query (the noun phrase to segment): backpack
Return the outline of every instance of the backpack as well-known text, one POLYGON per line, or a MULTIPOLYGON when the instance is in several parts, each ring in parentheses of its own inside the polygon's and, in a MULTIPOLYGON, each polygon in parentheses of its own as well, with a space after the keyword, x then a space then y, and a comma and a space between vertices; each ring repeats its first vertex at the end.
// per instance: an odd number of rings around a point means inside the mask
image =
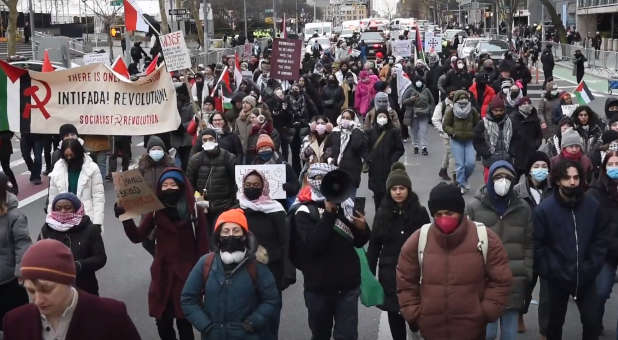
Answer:
MULTIPOLYGON (((203 280, 205 286, 207 283, 210 271, 215 258, 215 253, 212 252, 208 254, 207 253, 203 268, 203 280)), ((250 277, 255 288, 257 289, 258 285, 257 280, 257 267, 255 259, 249 259, 246 264, 248 273, 250 277)))
MULTIPOLYGON (((423 283, 422 282, 423 276, 423 264, 424 252, 427 242, 427 238, 428 234, 431 224, 425 224, 421 227, 419 236, 418 249, 417 247, 419 265, 420 271, 420 275, 419 284, 423 283)), ((476 226, 476 230, 479 241, 477 245, 477 249, 482 253, 483 259, 485 265, 487 260, 488 244, 488 239, 487 230, 486 226, 482 223, 474 222, 476 226)))

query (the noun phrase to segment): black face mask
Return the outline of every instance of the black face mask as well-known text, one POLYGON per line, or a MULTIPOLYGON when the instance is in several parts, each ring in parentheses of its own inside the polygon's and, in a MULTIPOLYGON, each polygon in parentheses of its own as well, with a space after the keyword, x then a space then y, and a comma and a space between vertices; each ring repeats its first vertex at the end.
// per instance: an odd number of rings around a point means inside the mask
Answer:
POLYGON ((168 207, 175 206, 178 201, 180 197, 180 189, 169 189, 165 190, 162 190, 159 198, 160 198, 161 202, 168 207))
POLYGON ((576 187, 560 187, 560 190, 565 197, 572 199, 576 199, 582 196, 584 192, 583 193, 583 189, 580 185, 576 187))
POLYGON ((244 187, 243 192, 247 199, 248 199, 251 201, 253 201, 259 198, 262 194, 263 189, 261 188, 245 188, 244 187))
POLYGON ((246 249, 246 236, 226 236, 219 238, 219 247, 220 251, 232 253, 238 251, 242 251, 246 249))

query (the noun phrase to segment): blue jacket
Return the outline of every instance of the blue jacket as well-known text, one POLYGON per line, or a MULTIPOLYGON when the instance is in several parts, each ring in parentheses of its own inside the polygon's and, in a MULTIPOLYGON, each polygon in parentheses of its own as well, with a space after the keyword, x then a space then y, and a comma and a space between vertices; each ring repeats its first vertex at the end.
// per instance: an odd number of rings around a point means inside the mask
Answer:
POLYGON ((202 256, 193 268, 186 281, 181 297, 181 305, 186 318, 202 335, 202 340, 274 340, 273 319, 279 317, 281 299, 272 274, 266 265, 257 262, 257 286, 255 288, 244 261, 226 277, 219 253, 217 253, 212 265, 207 282, 203 282, 203 273, 204 263, 207 255, 202 256), (256 331, 252 333, 247 333, 242 325, 245 320, 249 321, 256 331))
POLYGON ((589 194, 585 194, 578 203, 570 206, 559 195, 559 189, 555 189, 554 195, 542 201, 536 208, 534 212, 534 254, 535 266, 541 277, 548 280, 553 285, 558 285, 572 294, 581 294, 589 284, 594 284, 594 280, 604 262, 607 249, 607 238, 606 234, 607 222, 598 202, 589 194))

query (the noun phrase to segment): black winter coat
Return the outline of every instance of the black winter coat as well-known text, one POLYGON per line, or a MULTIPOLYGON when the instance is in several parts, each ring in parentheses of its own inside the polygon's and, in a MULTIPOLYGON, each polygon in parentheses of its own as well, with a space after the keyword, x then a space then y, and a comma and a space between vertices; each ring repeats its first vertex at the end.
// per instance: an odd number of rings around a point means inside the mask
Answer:
POLYGON ((451 70, 446 73, 446 78, 444 84, 444 88, 446 89, 450 87, 453 87, 459 90, 460 89, 467 90, 472 84, 472 74, 465 70, 458 72, 455 70, 451 70))
POLYGON ((287 259, 289 247, 289 229, 286 223, 286 213, 283 211, 267 214, 262 212, 246 208, 244 210, 247 220, 249 228, 256 238, 258 244, 266 249, 268 257, 268 266, 275 279, 276 284, 280 291, 285 287, 284 278, 284 267, 285 259, 287 259))
MULTIPOLYGON (((431 91, 434 98, 434 105, 438 105, 437 104, 440 98, 438 88, 438 82, 439 78, 447 69, 443 67, 436 63, 436 64, 431 67, 427 74, 427 86, 431 91)), ((397 91, 392 91, 395 92, 397 91)))
POLYGON ((385 311, 396 312, 400 310, 397 298, 396 288, 396 268, 402 246, 411 235, 423 225, 430 222, 429 215, 425 207, 421 206, 417 195, 410 191, 407 201, 400 207, 391 199, 390 195, 386 195, 374 219, 372 234, 367 251, 367 256, 370 267, 374 275, 379 262, 379 280, 385 291, 384 305, 378 306, 385 311))
POLYGON ((386 192, 385 184, 392 165, 403 155, 405 150, 402 141, 400 130, 392 127, 390 121, 383 129, 376 124, 366 132, 368 139, 368 153, 369 177, 368 188, 374 192, 382 193, 386 192), (378 145, 374 146, 384 130, 384 136, 378 145))
POLYGON ((75 283, 76 287, 91 294, 98 295, 99 291, 98 282, 95 273, 105 265, 107 259, 103 242, 100 228, 93 225, 89 217, 85 215, 79 225, 76 226, 65 232, 56 231, 46 224, 44 224, 39 235, 38 239, 54 239, 63 243, 70 248, 75 260, 77 274, 75 283))
POLYGON ((548 280, 551 285, 556 285, 572 294, 579 295, 593 283, 605 260, 607 251, 607 229, 609 222, 604 215, 600 205, 597 200, 587 193, 575 204, 570 204, 564 201, 556 188, 553 196, 547 198, 540 203, 534 211, 534 266, 542 279, 548 280))
POLYGON ((542 54, 541 59, 542 65, 543 63, 543 69, 544 73, 549 73, 550 75, 553 71, 554 65, 554 58, 551 50, 545 49, 542 54))
POLYGON ((608 183, 608 182, 612 181, 603 175, 591 185, 588 191, 600 204, 601 209, 609 223, 607 227, 608 245, 606 261, 614 266, 618 265, 618 193, 615 191, 611 194, 608 188, 612 185, 616 188, 616 182, 608 183))
POLYGON ((502 121, 499 123, 500 129, 500 134, 497 143, 494 147, 494 151, 492 154, 490 147, 490 142, 487 136, 484 121, 484 119, 494 119, 489 111, 488 112, 487 116, 478 122, 474 130, 474 135, 473 144, 476 151, 482 158, 482 162, 485 167, 490 167, 493 162, 499 160, 506 160, 510 162, 512 161, 510 152, 512 147, 514 132, 508 145, 505 145, 503 138, 504 124, 505 120, 510 118, 508 116, 504 117, 502 121))
POLYGON ((367 144, 367 137, 363 131, 357 128, 353 129, 347 146, 344 151, 340 162, 337 162, 340 152, 341 145, 340 141, 341 133, 340 131, 334 131, 327 136, 324 147, 327 157, 332 157, 334 164, 338 166, 341 170, 345 171, 350 175, 350 179, 354 187, 358 188, 360 184, 361 174, 363 164, 363 160, 367 158, 367 153, 368 149, 367 144))
POLYGON ((216 214, 220 213, 232 207, 237 203, 236 196, 237 188, 235 182, 235 156, 224 149, 219 148, 217 154, 212 157, 205 151, 201 151, 191 157, 188 163, 186 174, 194 189, 201 193, 206 189, 206 198, 209 202, 209 213, 216 214))
POLYGON ((327 84, 327 85, 322 88, 321 96, 321 100, 323 109, 323 115, 329 118, 331 122, 335 122, 337 118, 341 112, 341 108, 345 100, 345 96, 343 90, 339 85, 331 86, 327 84))
POLYGON ((521 113, 518 112, 510 116, 512 123, 513 131, 513 135, 511 139, 510 153, 514 159, 514 166, 519 175, 525 173, 530 169, 527 169, 528 161, 529 157, 540 147, 543 137, 539 119, 535 108, 533 110, 528 117, 524 117, 521 113))

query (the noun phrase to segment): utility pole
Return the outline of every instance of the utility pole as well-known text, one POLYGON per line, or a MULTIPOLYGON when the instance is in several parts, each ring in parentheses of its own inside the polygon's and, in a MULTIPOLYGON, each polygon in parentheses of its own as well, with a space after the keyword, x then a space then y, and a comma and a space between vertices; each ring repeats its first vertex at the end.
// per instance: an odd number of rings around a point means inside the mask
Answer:
POLYGON ((273 0, 273 39, 277 32, 277 19, 276 10, 275 1, 277 0, 273 0))
POLYGON ((295 23, 296 27, 295 29, 295 33, 298 34, 298 0, 296 0, 295 3, 295 23))
POLYGON ((312 0, 314 1, 313 8, 313 22, 317 22, 317 20, 316 15, 317 17, 316 5, 318 0, 312 0))
POLYGON ((245 39, 248 40, 247 20, 247 18, 246 1, 247 0, 243 0, 243 4, 244 18, 244 27, 245 39))

